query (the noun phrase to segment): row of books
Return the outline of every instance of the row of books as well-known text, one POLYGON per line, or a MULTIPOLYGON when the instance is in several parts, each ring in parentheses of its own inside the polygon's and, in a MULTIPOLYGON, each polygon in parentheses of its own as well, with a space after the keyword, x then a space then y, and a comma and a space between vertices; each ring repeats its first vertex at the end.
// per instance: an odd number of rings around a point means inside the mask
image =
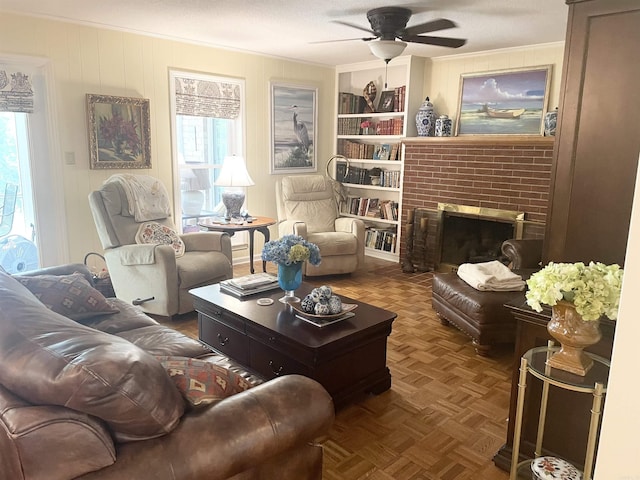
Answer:
POLYGON ((393 144, 370 144, 350 141, 345 139, 339 139, 337 146, 337 153, 348 158, 359 159, 388 160, 393 160, 395 161, 399 159, 400 145, 399 143, 393 144))
MULTIPOLYGON (((406 91, 406 86, 395 87, 392 91, 384 91, 380 94, 376 108, 376 112, 403 112, 404 110, 406 91)), ((355 94, 348 92, 339 92, 338 97, 338 114, 358 114, 367 112, 369 110, 364 96, 355 94)))
POLYGON ((365 109, 367 105, 365 98, 361 95, 356 95, 351 93, 345 92, 340 92, 338 96, 338 103, 339 101, 338 110, 338 114, 353 114, 364 113, 365 109))
POLYGON ((400 170, 386 170, 382 169, 380 176, 380 186, 384 187, 393 188, 400 188, 400 170))
POLYGON ((397 247, 397 234, 395 230, 386 229, 382 229, 374 227, 368 227, 365 233, 365 247, 392 253, 396 253, 397 247))
POLYGON ((381 135, 403 135, 404 118, 396 118, 383 120, 379 120, 376 122, 370 122, 371 126, 367 127, 367 133, 364 132, 362 126, 362 118, 354 117, 356 118, 339 118, 337 124, 337 135, 358 135, 362 134, 381 135))
POLYGON ((403 131, 404 119, 399 117, 385 120, 380 120, 376 123, 375 127, 376 135, 402 135, 403 131))
POLYGON ((382 200, 375 198, 348 196, 343 207, 343 213, 372 218, 378 218, 397 221, 398 217, 398 203, 390 200, 382 200))

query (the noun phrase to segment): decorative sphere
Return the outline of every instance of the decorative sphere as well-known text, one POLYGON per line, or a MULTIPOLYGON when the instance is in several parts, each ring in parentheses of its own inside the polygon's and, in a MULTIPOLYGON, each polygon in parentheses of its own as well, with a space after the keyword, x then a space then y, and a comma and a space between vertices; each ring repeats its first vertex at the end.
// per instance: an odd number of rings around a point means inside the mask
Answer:
POLYGON ((330 309, 328 304, 323 302, 319 302, 315 304, 315 308, 314 310, 316 315, 325 315, 330 314, 330 309))
POLYGON ((342 303, 341 299, 337 296, 336 295, 332 295, 329 299, 328 303, 330 312, 332 314, 337 314, 341 312, 342 310, 342 303))
POLYGON ((320 295, 321 293, 321 298, 328 300, 332 295, 332 291, 331 287, 327 285, 322 285, 324 286, 319 287, 320 295))
POLYGON ((315 305, 315 303, 311 297, 311 295, 307 295, 301 302, 301 308, 304 312, 309 313, 314 313, 315 305))
POLYGON ((311 297, 315 304, 316 303, 320 301, 322 297, 322 294, 319 288, 314 288, 309 295, 311 296, 311 297))

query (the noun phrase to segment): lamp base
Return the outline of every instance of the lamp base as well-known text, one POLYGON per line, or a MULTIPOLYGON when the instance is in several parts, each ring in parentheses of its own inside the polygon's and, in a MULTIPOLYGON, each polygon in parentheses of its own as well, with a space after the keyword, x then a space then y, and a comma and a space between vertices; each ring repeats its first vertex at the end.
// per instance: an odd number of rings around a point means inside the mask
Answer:
POLYGON ((221 197, 226 210, 225 220, 230 220, 234 217, 240 216, 240 212, 245 200, 245 196, 244 192, 232 191, 234 192, 229 192, 223 191, 221 197))

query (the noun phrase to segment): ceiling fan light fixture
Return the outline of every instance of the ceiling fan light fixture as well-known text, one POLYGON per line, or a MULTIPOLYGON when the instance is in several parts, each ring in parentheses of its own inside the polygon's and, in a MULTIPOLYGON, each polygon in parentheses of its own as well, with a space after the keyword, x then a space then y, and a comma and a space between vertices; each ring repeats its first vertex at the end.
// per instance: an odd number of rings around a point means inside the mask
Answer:
POLYGON ((402 53, 407 45, 405 42, 393 40, 374 40, 367 43, 373 55, 388 62, 390 60, 402 54, 402 53))

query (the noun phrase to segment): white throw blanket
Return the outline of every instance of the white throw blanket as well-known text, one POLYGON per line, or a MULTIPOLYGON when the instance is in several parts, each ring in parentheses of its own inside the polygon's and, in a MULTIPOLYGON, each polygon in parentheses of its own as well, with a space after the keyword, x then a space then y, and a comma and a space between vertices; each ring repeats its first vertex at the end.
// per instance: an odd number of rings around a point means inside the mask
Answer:
POLYGON ((121 174, 115 174, 108 178, 105 183, 112 182, 118 182, 122 187, 126 195, 129 206, 129 214, 134 216, 135 221, 138 222, 161 219, 169 217, 170 213, 170 206, 166 189, 160 181, 153 177, 145 175, 121 174))
POLYGON ((490 262, 478 263, 474 264, 466 263, 459 266, 457 273, 459 277, 475 289, 482 291, 524 291, 525 283, 520 276, 514 273, 499 261, 492 261, 490 262))

